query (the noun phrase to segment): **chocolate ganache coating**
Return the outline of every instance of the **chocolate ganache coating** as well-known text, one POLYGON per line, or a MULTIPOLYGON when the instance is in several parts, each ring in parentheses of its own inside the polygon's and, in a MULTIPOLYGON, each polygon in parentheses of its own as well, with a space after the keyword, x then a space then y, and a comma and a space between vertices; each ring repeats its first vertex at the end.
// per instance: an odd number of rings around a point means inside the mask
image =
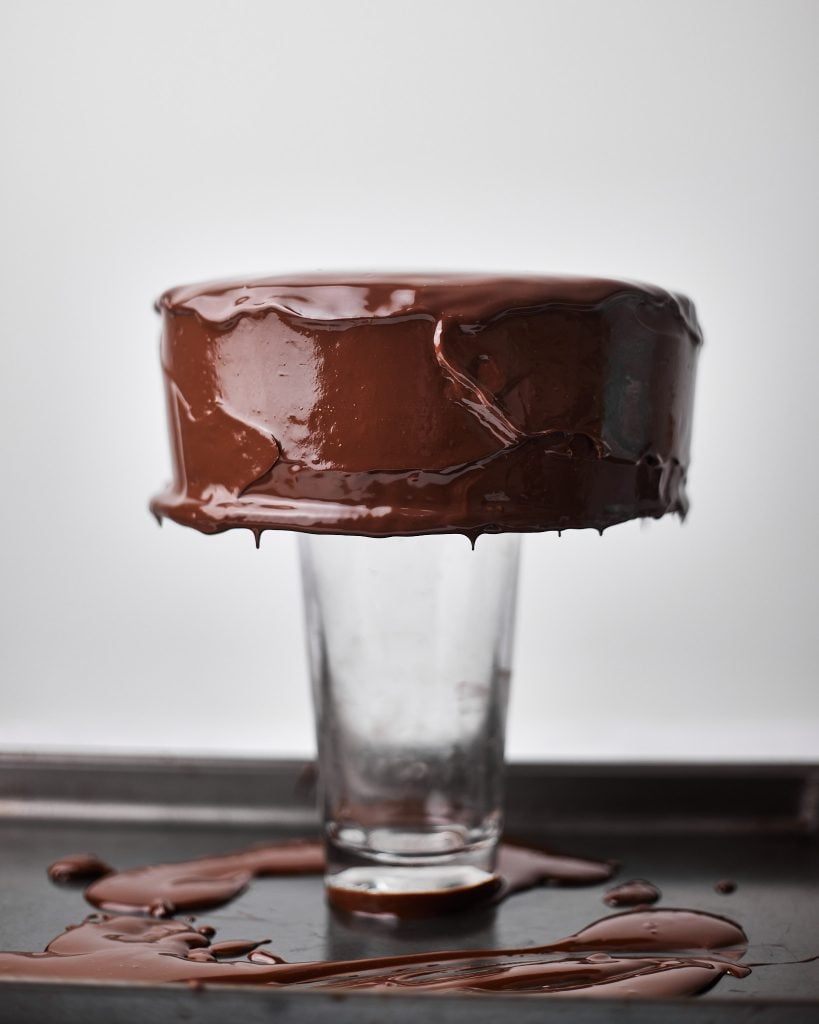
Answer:
POLYGON ((573 277, 362 273, 305 275, 183 286, 166 291, 156 304, 163 317, 162 355, 173 457, 174 482, 151 503, 153 512, 210 534, 237 527, 379 536, 598 528, 631 519, 685 513, 695 365, 702 338, 691 302, 683 296, 634 282, 573 277))

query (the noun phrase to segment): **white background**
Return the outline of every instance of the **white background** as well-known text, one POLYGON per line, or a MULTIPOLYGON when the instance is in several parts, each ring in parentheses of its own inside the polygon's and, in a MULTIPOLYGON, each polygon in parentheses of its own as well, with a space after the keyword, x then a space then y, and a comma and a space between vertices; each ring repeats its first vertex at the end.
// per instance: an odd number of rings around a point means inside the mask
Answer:
POLYGON ((295 545, 291 536, 267 533, 259 554, 244 531, 212 539, 170 524, 159 532, 145 505, 169 474, 153 298, 168 285, 218 276, 322 268, 409 268, 559 271, 632 277, 687 291, 696 301, 706 333, 697 400, 689 521, 526 539, 509 743, 514 758, 804 759, 819 756, 817 380, 819 2, 530 1, 338 2, 10 2, 0 7, 2 258, 2 605, 0 748, 309 753, 312 740, 295 545))

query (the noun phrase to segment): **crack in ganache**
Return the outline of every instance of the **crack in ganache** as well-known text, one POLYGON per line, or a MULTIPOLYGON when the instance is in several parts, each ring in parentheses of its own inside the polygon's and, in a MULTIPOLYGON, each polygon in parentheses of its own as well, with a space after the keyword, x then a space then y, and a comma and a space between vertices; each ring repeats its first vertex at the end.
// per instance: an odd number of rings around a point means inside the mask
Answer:
POLYGON ((523 434, 502 411, 495 402, 477 383, 464 373, 458 370, 446 356, 443 347, 443 338, 444 324, 443 319, 438 319, 435 324, 433 343, 436 360, 447 377, 465 391, 474 395, 474 400, 462 396, 460 403, 475 415, 484 427, 504 446, 508 446, 522 439, 523 434))
POLYGON ((475 379, 457 368, 444 351, 444 338, 445 326, 443 318, 439 318, 434 325, 433 346, 436 360, 441 369, 451 382, 473 396, 472 400, 463 394, 458 403, 475 415, 485 429, 506 448, 534 438, 546 440, 553 436, 563 438, 567 433, 585 437, 595 449, 597 458, 604 458, 608 453, 607 447, 601 439, 587 433, 573 430, 566 431, 555 427, 537 431, 527 431, 517 426, 502 409, 496 399, 485 391, 475 379))

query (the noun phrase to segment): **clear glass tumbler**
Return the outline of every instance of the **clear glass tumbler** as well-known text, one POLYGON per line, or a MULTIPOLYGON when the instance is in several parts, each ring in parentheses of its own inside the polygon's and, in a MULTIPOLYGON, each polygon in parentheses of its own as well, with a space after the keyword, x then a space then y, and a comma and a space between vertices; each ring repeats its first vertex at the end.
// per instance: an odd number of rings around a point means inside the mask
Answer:
POLYGON ((495 885, 495 855, 502 828, 502 783, 505 726, 520 539, 518 534, 480 536, 474 548, 460 535, 380 539, 347 536, 301 535, 300 540, 316 721, 327 858, 326 885, 331 902, 344 909, 424 913, 424 895, 444 898, 469 902, 478 887, 495 885))

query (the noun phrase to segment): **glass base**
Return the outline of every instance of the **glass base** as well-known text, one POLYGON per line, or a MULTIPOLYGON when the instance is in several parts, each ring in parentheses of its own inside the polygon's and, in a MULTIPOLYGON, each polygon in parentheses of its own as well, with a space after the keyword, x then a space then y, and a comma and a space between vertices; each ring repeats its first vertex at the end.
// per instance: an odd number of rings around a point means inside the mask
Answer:
POLYGON ((419 829, 396 828, 360 829, 341 829, 336 837, 328 837, 328 871, 324 879, 329 901, 339 909, 362 913, 394 913, 403 917, 424 917, 488 901, 501 885, 493 869, 498 837, 485 838, 467 845, 459 828, 438 826, 419 829))

